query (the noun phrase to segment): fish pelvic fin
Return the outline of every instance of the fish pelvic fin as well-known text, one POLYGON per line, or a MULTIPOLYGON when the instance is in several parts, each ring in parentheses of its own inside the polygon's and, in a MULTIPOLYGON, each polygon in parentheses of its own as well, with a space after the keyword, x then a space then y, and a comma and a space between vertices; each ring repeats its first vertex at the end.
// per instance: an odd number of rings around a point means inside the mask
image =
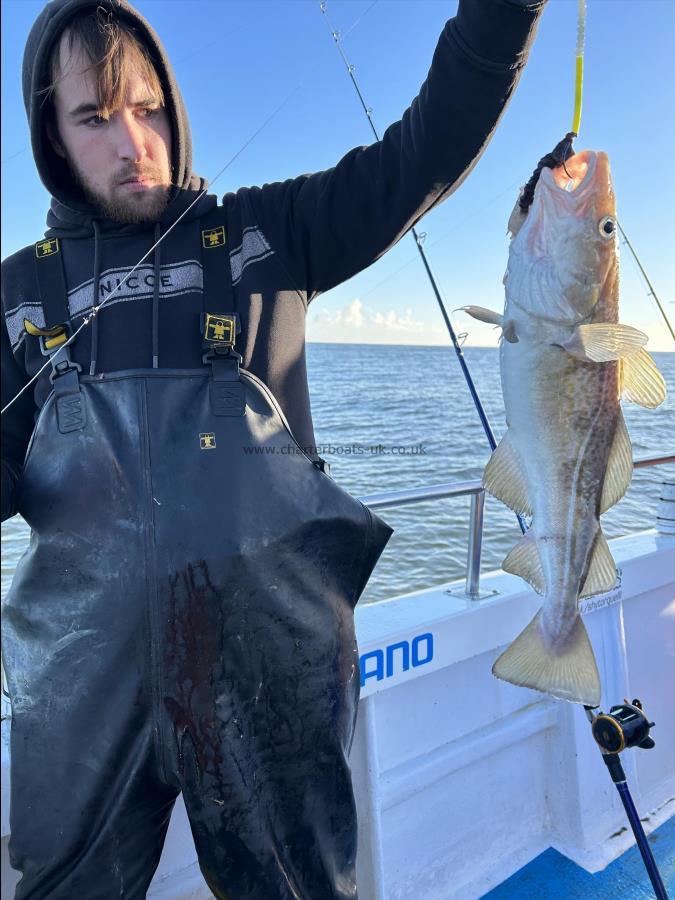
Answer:
POLYGON ((650 354, 643 348, 637 353, 624 358, 620 362, 620 390, 622 399, 638 404, 646 408, 657 408, 666 398, 666 387, 664 379, 650 354))
POLYGON ((483 484, 487 491, 519 514, 531 517, 532 513, 531 504, 528 495, 527 482, 517 455, 512 445, 507 431, 488 462, 483 477, 483 484))
POLYGON ((576 620, 571 632, 560 648, 551 646, 542 630, 542 611, 540 610, 531 622, 515 640, 498 658, 492 668, 492 673, 498 678, 516 685, 536 690, 561 699, 594 707, 600 705, 601 695, 600 679, 593 651, 586 628, 580 616, 576 620))

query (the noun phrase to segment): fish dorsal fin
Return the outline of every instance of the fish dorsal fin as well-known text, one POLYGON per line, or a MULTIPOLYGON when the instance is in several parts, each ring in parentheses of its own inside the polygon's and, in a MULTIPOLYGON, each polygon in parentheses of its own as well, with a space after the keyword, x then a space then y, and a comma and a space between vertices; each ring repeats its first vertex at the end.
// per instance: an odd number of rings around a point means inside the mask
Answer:
POLYGON ((502 569, 523 578, 540 594, 545 594, 546 585, 539 555, 534 537, 531 532, 527 532, 508 554, 502 564, 502 569))
POLYGON ((617 577, 616 567, 604 535, 598 526, 598 533, 593 547, 589 569, 581 592, 579 597, 586 597, 606 592, 612 589, 616 585, 617 577))
POLYGON ((622 398, 647 408, 657 408, 666 398, 666 384, 651 355, 643 348, 637 353, 622 359, 620 365, 620 391, 622 398))
POLYGON ((522 515, 528 516, 532 515, 531 503, 528 496, 527 485, 519 460, 513 448, 507 431, 488 462, 483 477, 484 487, 494 496, 515 511, 522 515))
POLYGON ((597 323, 576 326, 570 338, 560 345, 573 356, 587 362, 601 362, 614 361, 637 353, 647 342, 648 338, 644 333, 630 326, 617 324, 603 323, 597 323))
POLYGON ((623 416, 620 411, 608 461, 601 498, 600 510, 601 514, 605 512, 619 501, 627 491, 632 479, 633 470, 632 451, 630 440, 623 416))

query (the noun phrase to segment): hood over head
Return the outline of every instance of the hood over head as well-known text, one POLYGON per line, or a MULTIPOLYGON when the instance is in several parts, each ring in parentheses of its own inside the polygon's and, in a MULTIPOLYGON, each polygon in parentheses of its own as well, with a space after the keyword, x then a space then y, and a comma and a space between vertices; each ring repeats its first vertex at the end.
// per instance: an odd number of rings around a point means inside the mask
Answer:
MULTIPOLYGON (((152 27, 126 0, 50 0, 37 18, 29 35, 24 53, 22 78, 23 96, 29 124, 33 154, 41 180, 53 198, 47 222, 54 233, 91 233, 91 220, 102 216, 87 199, 73 178, 66 163, 52 148, 47 133, 43 90, 48 86, 50 78, 49 65, 50 54, 72 17, 80 12, 101 7, 126 20, 135 28, 148 48, 162 85, 172 131, 172 156, 173 186, 168 207, 162 217, 162 224, 172 221, 207 183, 193 173, 190 129, 181 94, 164 48, 152 27)), ((137 231, 139 226, 102 222, 104 229, 137 231)))

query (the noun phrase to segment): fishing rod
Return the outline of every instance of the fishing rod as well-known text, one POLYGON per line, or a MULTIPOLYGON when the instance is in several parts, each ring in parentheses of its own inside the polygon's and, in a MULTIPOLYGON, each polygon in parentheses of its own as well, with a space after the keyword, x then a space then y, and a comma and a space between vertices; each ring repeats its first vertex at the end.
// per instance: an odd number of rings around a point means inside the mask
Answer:
MULTIPOLYGON (((430 284, 438 304, 466 382, 491 450, 496 450, 497 443, 494 433, 468 367, 461 346, 442 298, 438 285, 423 247, 425 234, 418 232, 413 225, 410 229, 430 284)), ((320 10, 324 16, 338 51, 345 65, 348 74, 375 139, 380 142, 380 137, 372 118, 372 108, 367 105, 355 75, 355 67, 348 59, 341 42, 341 34, 332 24, 327 12, 327 0, 322 0, 319 4, 320 10)), ((516 514, 521 532, 526 533, 527 526, 523 516, 516 514)))
MULTIPOLYGON (((612 706, 607 714, 595 707, 583 706, 591 726, 592 735, 598 746, 611 778, 618 792, 646 870, 657 900, 668 900, 668 896, 629 789, 619 754, 630 747, 652 749, 656 744, 650 736, 650 730, 655 723, 649 721, 642 709, 642 704, 638 698, 631 703, 625 700, 624 704, 612 706)), ((586 0, 578 0, 578 21, 576 55, 574 107, 572 129, 554 150, 562 153, 562 166, 572 151, 572 140, 578 136, 581 117, 583 85, 583 70, 586 12, 586 0)), ((656 302, 659 307, 674 338, 673 331, 646 274, 621 225, 617 222, 620 231, 632 252, 656 302)))
POLYGON ((617 225, 625 243, 628 247, 648 287, 648 295, 653 297, 671 335, 675 341, 675 332, 669 319, 641 262, 636 252, 628 238, 620 222, 617 219, 617 225))
POLYGON ((632 747, 651 750, 656 744, 650 736, 650 730, 655 723, 649 721, 644 713, 640 699, 634 699, 630 704, 626 699, 623 704, 612 706, 608 713, 596 712, 594 707, 584 707, 591 726, 593 737, 598 745, 604 762, 616 787, 627 816, 657 900, 668 900, 668 896, 639 816, 627 785, 626 776, 619 756, 621 752, 632 747))

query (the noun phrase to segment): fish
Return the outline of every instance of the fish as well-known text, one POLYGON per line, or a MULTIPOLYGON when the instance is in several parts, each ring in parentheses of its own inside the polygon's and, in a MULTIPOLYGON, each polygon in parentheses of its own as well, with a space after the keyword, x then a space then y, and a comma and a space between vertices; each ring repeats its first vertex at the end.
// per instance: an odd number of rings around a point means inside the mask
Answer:
POLYGON ((648 338, 642 331, 619 322, 619 253, 615 196, 607 153, 586 149, 571 156, 563 166, 542 169, 531 206, 524 213, 517 202, 509 221, 510 239, 503 314, 477 306, 462 307, 472 317, 500 326, 500 368, 507 429, 484 470, 484 489, 531 522, 524 535, 506 557, 501 568, 526 580, 543 599, 541 608, 530 623, 496 660, 491 671, 502 680, 593 708, 601 703, 601 683, 593 649, 579 610, 579 599, 612 590, 617 580, 616 567, 600 524, 600 516, 622 498, 631 483, 633 468, 631 444, 621 408, 622 399, 653 409, 665 399, 665 382, 645 348, 648 338))

